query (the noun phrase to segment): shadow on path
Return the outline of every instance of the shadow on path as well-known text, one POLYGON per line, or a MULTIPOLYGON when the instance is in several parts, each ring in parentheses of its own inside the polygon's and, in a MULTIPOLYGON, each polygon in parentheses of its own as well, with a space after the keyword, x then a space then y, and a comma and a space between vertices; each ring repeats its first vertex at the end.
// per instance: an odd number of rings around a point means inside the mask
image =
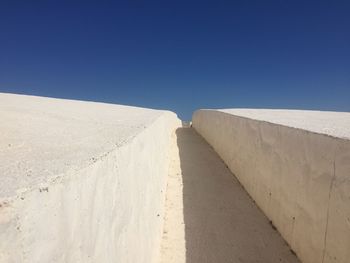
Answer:
POLYGON ((249 263, 258 262, 266 263, 283 262, 299 262, 297 258, 292 254, 288 246, 279 234, 273 229, 268 220, 258 208, 212 148, 191 128, 179 128, 176 132, 179 151, 183 188, 183 208, 185 229, 186 263, 195 263, 216 262, 220 263, 231 262, 245 262, 249 263))

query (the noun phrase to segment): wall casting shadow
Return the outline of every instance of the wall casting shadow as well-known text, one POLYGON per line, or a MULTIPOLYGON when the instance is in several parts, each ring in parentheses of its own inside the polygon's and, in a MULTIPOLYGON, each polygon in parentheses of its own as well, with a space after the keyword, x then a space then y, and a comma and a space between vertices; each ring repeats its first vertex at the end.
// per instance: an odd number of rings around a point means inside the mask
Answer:
POLYGON ((212 148, 191 128, 180 128, 176 131, 182 172, 186 253, 186 263, 221 262, 264 262, 268 263, 279 262, 299 262, 291 252, 288 246, 281 237, 271 226, 268 220, 255 205, 248 195, 212 148))

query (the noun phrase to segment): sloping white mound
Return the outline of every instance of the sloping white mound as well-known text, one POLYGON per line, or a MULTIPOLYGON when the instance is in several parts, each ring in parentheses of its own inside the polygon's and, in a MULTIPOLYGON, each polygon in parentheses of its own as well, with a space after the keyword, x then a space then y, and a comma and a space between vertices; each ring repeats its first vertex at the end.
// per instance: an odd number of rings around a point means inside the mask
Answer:
POLYGON ((168 153, 173 132, 180 122, 174 113, 163 111, 108 104, 6 94, 0 94, 0 262, 116 262, 151 262, 157 257, 162 227, 165 187, 169 163, 168 153))

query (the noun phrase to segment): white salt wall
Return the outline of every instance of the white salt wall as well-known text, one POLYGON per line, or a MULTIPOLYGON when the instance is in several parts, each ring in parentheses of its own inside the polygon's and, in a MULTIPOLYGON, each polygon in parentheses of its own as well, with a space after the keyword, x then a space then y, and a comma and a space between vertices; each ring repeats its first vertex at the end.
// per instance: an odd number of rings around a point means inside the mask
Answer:
POLYGON ((270 219, 301 260, 306 263, 335 262, 346 263, 350 261, 350 113, 318 112, 306 111, 250 110, 238 109, 236 110, 200 110, 195 112, 193 116, 193 126, 214 148, 259 206, 270 219))
POLYGON ((4 94, 0 94, 0 146, 0 206, 0 262, 155 262, 158 257, 163 221, 164 197, 169 164, 169 148, 175 128, 181 124, 174 113, 115 105, 4 94))

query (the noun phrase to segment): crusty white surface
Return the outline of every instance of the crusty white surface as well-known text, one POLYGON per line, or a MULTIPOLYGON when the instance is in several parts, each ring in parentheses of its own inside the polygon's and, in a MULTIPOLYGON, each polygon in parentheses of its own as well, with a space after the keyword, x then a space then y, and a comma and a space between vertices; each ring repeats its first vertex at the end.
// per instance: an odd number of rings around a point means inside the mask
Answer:
POLYGON ((76 171, 93 163, 102 156, 116 148, 146 128, 163 113, 162 111, 118 105, 28 96, 0 93, 0 158, 1 162, 0 169, 1 182, 0 187, 0 198, 14 196, 17 190, 24 191, 34 185, 47 182, 69 171, 76 171))
POLYGON ((26 262, 75 262, 87 263, 100 262, 154 262, 158 259, 163 221, 165 190, 169 164, 169 149, 173 132, 180 122, 174 113, 116 105, 5 94, 0 94, 1 136, 0 181, 0 262, 13 263, 26 262))
POLYGON ((323 117, 323 112, 281 111, 261 110, 244 110, 230 110, 229 113, 216 110, 197 110, 193 116, 193 126, 213 147, 261 209, 273 223, 303 263, 348 263, 350 256, 350 208, 349 204, 350 196, 350 139, 337 137, 349 134, 343 131, 346 122, 341 121, 348 115, 344 113, 325 113, 323 117), (332 128, 332 132, 320 133, 324 127, 332 128), (282 120, 285 115, 287 120, 282 120), (334 126, 328 124, 333 122, 334 126))
POLYGON ((305 130, 328 135, 335 137, 350 139, 350 112, 315 111, 303 110, 290 110, 268 109, 221 109, 217 111, 229 113, 234 115, 273 123, 305 130))

